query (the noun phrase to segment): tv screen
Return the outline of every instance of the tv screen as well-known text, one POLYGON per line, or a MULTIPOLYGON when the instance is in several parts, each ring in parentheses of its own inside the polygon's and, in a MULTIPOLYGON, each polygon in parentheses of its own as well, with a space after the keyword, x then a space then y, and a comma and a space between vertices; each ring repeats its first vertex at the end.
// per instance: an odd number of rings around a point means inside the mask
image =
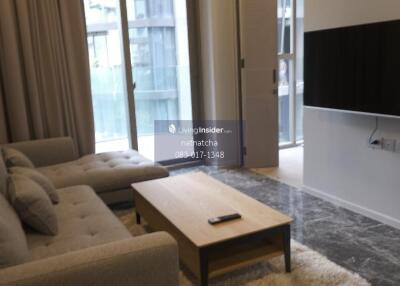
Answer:
POLYGON ((306 106, 387 115, 400 116, 400 20, 369 24, 325 30, 313 31, 305 33, 304 53, 304 105, 306 106))

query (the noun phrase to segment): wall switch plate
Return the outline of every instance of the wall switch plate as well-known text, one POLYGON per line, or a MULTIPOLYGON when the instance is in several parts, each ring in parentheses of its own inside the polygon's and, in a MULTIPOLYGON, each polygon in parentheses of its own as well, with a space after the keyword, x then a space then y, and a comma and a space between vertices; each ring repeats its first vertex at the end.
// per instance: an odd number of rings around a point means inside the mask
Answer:
POLYGON ((396 152, 396 139, 390 139, 382 138, 381 141, 381 145, 383 150, 389 151, 392 152, 396 152))

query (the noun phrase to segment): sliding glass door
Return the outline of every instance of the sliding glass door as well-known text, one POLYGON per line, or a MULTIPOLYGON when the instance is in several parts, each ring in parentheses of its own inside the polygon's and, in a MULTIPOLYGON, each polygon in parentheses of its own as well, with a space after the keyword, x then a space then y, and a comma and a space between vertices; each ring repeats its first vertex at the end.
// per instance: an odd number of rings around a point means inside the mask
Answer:
MULTIPOLYGON (((91 60, 92 90, 96 130, 96 148, 98 152, 127 149, 131 146, 150 159, 154 159, 155 121, 160 120, 192 120, 192 110, 189 53, 188 30, 186 7, 186 0, 85 0, 89 52, 91 60), (135 91, 127 89, 129 80, 134 81, 135 91)), ((170 160, 175 158, 155 158, 159 160, 170 160)))
MULTIPOLYGON (((136 83, 135 98, 136 121, 139 152, 150 158, 154 158, 155 120, 166 120, 170 121, 181 120, 192 120, 191 90, 189 56, 188 31, 186 8, 186 0, 127 0, 130 51, 133 70, 133 79, 136 83)), ((160 160, 169 160, 175 158, 156 158, 160 160)), ((162 140, 162 136, 158 136, 158 140, 162 140)))
POLYGON ((92 97, 95 121, 96 152, 114 151, 128 149, 130 145, 128 108, 126 94, 126 90, 123 78, 124 71, 123 58, 123 51, 120 28, 119 4, 117 0, 98 1, 92 0, 84 0, 87 29, 87 39, 90 62, 92 97))

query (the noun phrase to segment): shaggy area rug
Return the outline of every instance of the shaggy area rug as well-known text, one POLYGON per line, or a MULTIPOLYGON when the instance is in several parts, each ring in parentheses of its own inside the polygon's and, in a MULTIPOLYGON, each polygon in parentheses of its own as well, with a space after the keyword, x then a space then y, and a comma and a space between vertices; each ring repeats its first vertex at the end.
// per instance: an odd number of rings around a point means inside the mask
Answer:
MULTIPOLYGON (((218 286, 240 286, 244 285, 251 286, 369 286, 370 284, 358 275, 347 270, 330 261, 325 257, 301 244, 292 240, 292 273, 284 273, 284 267, 283 258, 279 257, 252 265, 211 279, 210 278, 209 285, 218 286)), ((132 209, 114 212, 134 236, 142 235, 151 231, 144 221, 142 225, 135 224, 134 212, 133 208, 132 209)), ((183 268, 180 273, 180 286, 189 286, 196 285, 196 280, 190 272, 183 268)))

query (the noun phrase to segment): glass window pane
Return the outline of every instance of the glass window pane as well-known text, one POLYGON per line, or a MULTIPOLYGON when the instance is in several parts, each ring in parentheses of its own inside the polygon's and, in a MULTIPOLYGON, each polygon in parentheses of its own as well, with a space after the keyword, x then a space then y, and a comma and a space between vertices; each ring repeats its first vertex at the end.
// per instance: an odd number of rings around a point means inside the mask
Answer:
POLYGON ((281 59, 279 62, 279 86, 278 90, 279 104, 279 139, 280 143, 290 143, 290 118, 291 118, 290 114, 291 110, 290 105, 291 104, 290 97, 290 73, 291 65, 289 61, 281 59))
POLYGON ((117 23, 117 14, 118 4, 117 0, 85 0, 85 13, 88 33, 87 37, 90 60, 91 84, 95 124, 96 152, 100 152, 129 149, 127 107, 125 91, 123 80, 123 71, 120 33, 117 23))
POLYGON ((85 11, 86 23, 88 26, 91 25, 109 23, 116 23, 118 17, 117 8, 117 4, 116 0, 84 0, 85 11))
POLYGON ((148 0, 150 13, 150 17, 155 18, 172 18, 173 16, 173 5, 172 0, 148 0))
POLYGON ((291 26, 292 18, 292 11, 291 6, 292 0, 278 0, 278 26, 277 24, 278 32, 278 43, 277 41, 278 47, 278 54, 287 53, 291 53, 291 42, 292 24, 291 26))
POLYGON ((299 141, 303 140, 303 99, 304 81, 303 77, 304 55, 303 49, 304 35, 304 0, 297 0, 296 5, 296 140, 299 141))
MULTIPOLYGON (((186 0, 127 0, 131 58, 132 62, 133 79, 136 83, 135 98, 135 110, 139 152, 150 158, 154 159, 154 127, 155 120, 191 120, 192 113, 188 37, 186 6, 186 0), (146 7, 146 13, 142 13, 148 21, 140 21, 137 11, 143 11, 146 7)), ((158 160, 175 158, 155 158, 158 160)))
POLYGON ((93 36, 89 35, 88 35, 87 39, 88 45, 89 58, 90 66, 93 66, 95 63, 95 54, 94 41, 93 36))
POLYGON ((132 63, 134 67, 133 72, 133 77, 136 82, 136 92, 147 90, 151 90, 154 88, 154 84, 152 67, 151 44, 151 40, 149 34, 148 28, 144 27, 139 28, 134 28, 129 30, 130 40, 130 47, 131 57, 132 63))
POLYGON ((128 18, 130 21, 134 20, 138 20, 151 18, 156 19, 166 18, 173 19, 174 17, 173 0, 128 0, 127 3, 128 14, 128 18))
POLYGON ((141 123, 137 125, 138 136, 154 133, 154 120, 174 120, 178 119, 177 94, 177 78, 176 69, 177 63, 175 41, 175 29, 172 27, 146 27, 144 28, 136 28, 130 29, 130 39, 133 69, 133 76, 137 86, 135 91, 136 111, 137 121, 141 123))
POLYGON ((135 3, 134 8, 135 6, 135 18, 138 19, 143 19, 147 18, 148 13, 147 12, 147 1, 145 0, 136 0, 135 3))
POLYGON ((280 67, 279 100, 280 144, 291 144, 303 140, 303 46, 304 0, 278 0, 278 54, 280 54, 280 67), (293 5, 296 5, 296 14, 294 14, 293 5), (296 50, 292 45, 296 45, 296 50))

